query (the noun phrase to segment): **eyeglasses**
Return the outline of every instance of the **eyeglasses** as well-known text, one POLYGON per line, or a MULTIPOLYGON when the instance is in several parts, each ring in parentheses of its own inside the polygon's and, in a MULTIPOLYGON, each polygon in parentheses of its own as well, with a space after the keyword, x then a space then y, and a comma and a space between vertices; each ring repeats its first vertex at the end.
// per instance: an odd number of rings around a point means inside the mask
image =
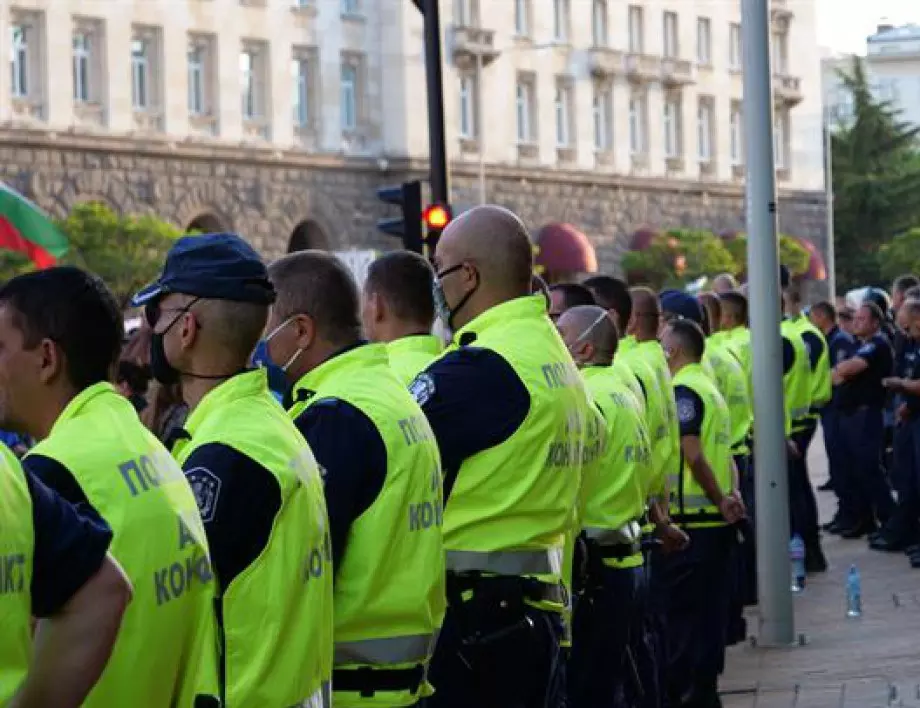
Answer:
POLYGON ((164 313, 178 313, 173 322, 177 320, 179 316, 188 312, 201 298, 196 297, 183 307, 161 307, 158 301, 152 301, 145 306, 144 315, 149 327, 154 328, 164 313))

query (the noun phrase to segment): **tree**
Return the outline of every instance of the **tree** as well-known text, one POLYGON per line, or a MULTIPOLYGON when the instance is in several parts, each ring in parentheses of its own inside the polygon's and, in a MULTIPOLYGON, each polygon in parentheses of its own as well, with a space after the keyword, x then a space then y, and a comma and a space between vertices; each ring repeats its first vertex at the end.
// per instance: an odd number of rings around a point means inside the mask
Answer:
POLYGON ((885 283, 889 283, 901 275, 909 273, 920 273, 920 226, 898 235, 888 243, 881 246, 879 253, 880 274, 885 283))
POLYGON ((657 290, 668 287, 682 287, 704 275, 712 275, 724 272, 737 273, 738 267, 722 240, 709 231, 688 229, 673 229, 656 235, 647 248, 640 251, 631 251, 625 255, 622 264, 631 283, 645 284, 657 290))
MULTIPOLYGON (((169 248, 182 233, 171 224, 151 216, 120 216, 103 204, 91 202, 76 204, 67 217, 57 222, 70 239, 71 249, 59 263, 78 266, 94 273, 104 280, 122 305, 126 306, 132 294, 158 276, 169 248)), ((32 269, 32 264, 18 254, 0 251, 0 277, 7 278, 32 269)))
POLYGON ((855 56, 850 73, 839 72, 844 86, 853 96, 854 116, 852 120, 838 126, 832 137, 834 207, 837 278, 843 290, 870 284, 883 284, 879 256, 881 246, 920 222, 920 158, 917 150, 920 127, 912 127, 899 119, 898 111, 887 101, 876 100, 873 96, 861 60, 855 56))
MULTIPOLYGON (((779 237, 779 254, 780 262, 788 268, 793 276, 801 276, 807 273, 810 260, 810 252, 795 238, 781 233, 779 237)), ((744 275, 747 271, 747 254, 748 238, 746 233, 740 233, 726 241, 726 246, 737 265, 736 275, 744 275)))

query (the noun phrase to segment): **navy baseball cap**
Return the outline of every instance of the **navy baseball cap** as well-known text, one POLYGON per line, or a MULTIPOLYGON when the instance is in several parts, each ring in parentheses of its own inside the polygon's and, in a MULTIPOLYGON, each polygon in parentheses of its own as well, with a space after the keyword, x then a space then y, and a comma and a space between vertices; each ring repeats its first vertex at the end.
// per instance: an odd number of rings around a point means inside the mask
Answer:
POLYGON ((684 319, 690 320, 701 325, 703 321, 703 314, 701 306, 695 297, 685 292, 674 290, 666 290, 661 292, 659 297, 661 309, 663 313, 670 313, 684 319))
POLYGON ((236 234, 219 233, 196 236, 185 236, 178 239, 168 253, 163 271, 157 280, 135 294, 131 301, 132 306, 139 307, 152 303, 168 293, 180 293, 202 298, 234 301, 268 305, 274 302, 276 294, 268 275, 266 266, 256 251, 245 241, 236 234))

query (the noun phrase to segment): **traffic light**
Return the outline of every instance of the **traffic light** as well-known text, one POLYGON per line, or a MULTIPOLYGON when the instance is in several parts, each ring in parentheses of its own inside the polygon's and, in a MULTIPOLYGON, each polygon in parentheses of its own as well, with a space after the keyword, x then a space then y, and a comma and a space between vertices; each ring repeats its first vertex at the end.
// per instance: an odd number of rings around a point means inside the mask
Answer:
POLYGON ((452 212, 449 205, 437 204, 432 204, 425 209, 423 213, 423 219, 426 229, 426 236, 425 240, 428 247, 430 256, 435 252, 438 241, 444 228, 449 224, 452 219, 452 212))
POLYGON ((384 233, 401 239, 405 249, 419 254, 423 252, 421 183, 416 180, 397 186, 380 188, 377 192, 378 198, 385 203, 400 206, 402 214, 401 218, 384 219, 377 222, 377 228, 384 233))

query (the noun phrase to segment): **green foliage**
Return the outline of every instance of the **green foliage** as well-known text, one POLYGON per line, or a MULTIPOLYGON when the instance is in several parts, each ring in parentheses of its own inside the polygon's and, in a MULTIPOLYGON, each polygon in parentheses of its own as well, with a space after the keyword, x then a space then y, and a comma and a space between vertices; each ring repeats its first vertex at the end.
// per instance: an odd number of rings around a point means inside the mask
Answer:
POLYGON ((879 250, 878 259, 880 270, 880 274, 885 283, 889 283, 899 276, 910 273, 920 273, 920 226, 898 235, 888 243, 881 246, 879 250))
MULTIPOLYGON (((788 267, 793 276, 800 276, 807 273, 810 260, 810 253, 798 240, 782 233, 779 238, 779 252, 780 262, 788 267)), ((748 239, 746 233, 740 233, 733 239, 726 242, 726 248, 731 253, 736 265, 735 275, 744 275, 747 270, 747 249, 748 239)))
MULTIPOLYGON (((132 294, 158 276, 167 252, 177 238, 184 234, 171 224, 151 216, 120 216, 102 203, 78 203, 66 218, 57 222, 70 241, 70 250, 59 262, 78 266, 96 274, 107 283, 124 306, 132 294)), ((18 254, 0 251, 0 277, 7 278, 32 269, 32 263, 18 254)))
MULTIPOLYGON (((656 235, 649 246, 643 251, 632 251, 624 255, 622 263, 631 283, 647 285, 657 290, 670 287, 681 288, 703 276, 713 277, 726 272, 740 277, 746 270, 747 236, 743 233, 730 240, 725 240, 706 230, 672 229, 656 235)), ((807 273, 810 254, 796 239, 785 235, 780 235, 780 261, 787 265, 795 276, 807 273)))
POLYGON ((836 257, 838 287, 843 290, 870 284, 883 284, 881 246, 920 223, 920 154, 918 150, 919 127, 913 127, 900 120, 898 112, 889 102, 874 99, 861 60, 855 57, 851 71, 839 74, 853 98, 854 118, 839 125, 832 139, 833 176, 836 257))

